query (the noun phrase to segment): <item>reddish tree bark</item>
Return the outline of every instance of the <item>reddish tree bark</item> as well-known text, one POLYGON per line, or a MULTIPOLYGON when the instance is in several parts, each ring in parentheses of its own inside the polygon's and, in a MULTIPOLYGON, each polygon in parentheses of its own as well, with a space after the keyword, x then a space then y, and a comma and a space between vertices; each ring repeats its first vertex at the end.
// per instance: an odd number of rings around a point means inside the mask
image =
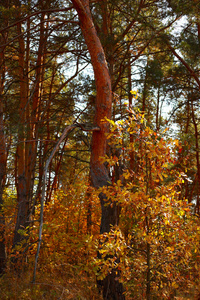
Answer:
MULTIPOLYGON (((91 15, 89 5, 89 0, 71 0, 78 14, 80 22, 80 26, 86 43, 90 54, 94 72, 96 87, 96 113, 94 123, 101 129, 98 131, 94 131, 92 138, 92 146, 90 166, 91 170, 91 184, 97 188, 110 185, 112 180, 109 178, 108 171, 105 166, 101 161, 101 157, 104 157, 106 153, 107 141, 106 135, 109 131, 109 126, 108 122, 101 122, 106 117, 111 119, 112 101, 111 81, 105 57, 104 51, 94 26, 91 15)), ((99 196, 101 203, 102 213, 100 233, 109 232, 112 225, 117 225, 119 221, 119 209, 117 205, 112 206, 102 193, 99 196), (105 199, 107 204, 105 206, 105 199)), ((104 280, 100 282, 99 286, 102 288, 104 299, 125 299, 122 285, 119 281, 118 276, 116 276, 115 270, 110 274, 108 274, 104 280)))
POLYGON ((43 90, 43 84, 45 69, 45 59, 44 50, 46 46, 46 40, 44 24, 45 17, 45 13, 42 12, 40 22, 40 37, 39 41, 36 65, 35 74, 35 83, 34 90, 32 98, 31 114, 29 118, 29 123, 30 121, 29 128, 30 126, 29 135, 27 139, 32 141, 27 144, 26 167, 27 187, 29 202, 31 202, 34 182, 33 177, 34 179, 37 151, 38 141, 38 122, 41 114, 40 109, 43 90))
MULTIPOLYGON (((19 77, 20 99, 19 111, 20 121, 18 139, 16 164, 17 170, 16 172, 17 176, 16 184, 17 190, 18 207, 17 212, 17 218, 13 243, 13 247, 24 239, 24 235, 20 234, 20 229, 26 229, 28 225, 30 209, 32 204, 34 181, 35 168, 38 142, 38 123, 40 111, 39 108, 41 99, 43 78, 45 69, 44 64, 44 57, 43 52, 46 42, 44 34, 44 14, 41 15, 40 36, 35 74, 35 83, 34 90, 31 97, 29 94, 29 64, 28 66, 30 46, 29 41, 30 43, 28 34, 26 42, 21 34, 22 30, 22 24, 17 22, 17 28, 19 47, 19 77)), ((27 27, 30 28, 30 23, 28 19, 27 27)))

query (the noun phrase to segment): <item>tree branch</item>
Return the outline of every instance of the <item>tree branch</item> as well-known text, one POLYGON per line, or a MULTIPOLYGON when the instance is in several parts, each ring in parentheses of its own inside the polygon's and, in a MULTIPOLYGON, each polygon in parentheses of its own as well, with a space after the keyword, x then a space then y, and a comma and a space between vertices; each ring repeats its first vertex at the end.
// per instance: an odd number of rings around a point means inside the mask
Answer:
MULTIPOLYGON (((40 249, 42 240, 43 222, 44 204, 44 200, 45 196, 47 175, 48 169, 52 159, 59 148, 59 147, 65 138, 68 137, 69 133, 73 131, 75 128, 79 127, 83 130, 85 130, 83 124, 73 124, 66 127, 57 143, 53 149, 49 157, 46 161, 43 174, 43 181, 41 202, 40 215, 40 221, 39 234, 37 251, 35 259, 34 273, 33 276, 33 284, 35 281, 36 275, 37 265, 39 254, 40 249)), ((92 127, 89 129, 93 131, 96 130, 100 130, 96 127, 92 127)))
POLYGON ((10 28, 15 26, 20 23, 27 20, 28 19, 39 14, 43 13, 60 12, 64 12, 72 9, 74 7, 69 7, 67 8, 60 8, 50 9, 37 11, 29 15, 22 19, 20 19, 17 21, 4 28, 0 30, 0 33, 2 33, 10 28))
POLYGON ((166 41, 166 43, 168 47, 172 52, 179 60, 186 68, 189 72, 191 75, 195 80, 199 87, 200 89, 200 82, 199 78, 195 72, 187 63, 175 50, 168 41, 167 43, 166 41))

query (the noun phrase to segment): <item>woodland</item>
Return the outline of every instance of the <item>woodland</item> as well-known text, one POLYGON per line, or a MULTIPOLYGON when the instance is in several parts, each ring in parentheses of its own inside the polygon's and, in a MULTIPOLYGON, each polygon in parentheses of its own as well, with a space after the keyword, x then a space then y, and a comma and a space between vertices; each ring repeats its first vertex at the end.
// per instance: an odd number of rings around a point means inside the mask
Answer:
POLYGON ((88 300, 125 300, 200 299, 200 101, 200 2, 196 0, 5 0, 0 2, 0 300, 57 299, 88 300))

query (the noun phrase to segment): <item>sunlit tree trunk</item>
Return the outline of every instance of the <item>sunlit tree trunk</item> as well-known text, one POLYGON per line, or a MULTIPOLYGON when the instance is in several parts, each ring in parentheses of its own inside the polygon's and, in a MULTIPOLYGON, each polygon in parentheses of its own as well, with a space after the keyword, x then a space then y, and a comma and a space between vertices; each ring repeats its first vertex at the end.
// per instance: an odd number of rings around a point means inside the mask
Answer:
MULTIPOLYGON (((111 81, 103 49, 100 41, 97 35, 92 19, 89 6, 89 0, 71 0, 79 16, 80 24, 91 58, 94 72, 97 96, 96 97, 96 113, 94 123, 101 129, 98 131, 94 131, 92 138, 92 145, 90 166, 91 170, 91 181, 93 186, 97 188, 110 185, 110 180, 107 169, 101 161, 101 157, 105 157, 107 142, 106 135, 109 131, 109 123, 101 121, 106 118, 104 117, 111 118, 112 100, 111 81)), ((102 193, 99 196, 102 210, 101 227, 100 232, 102 233, 109 232, 112 225, 117 225, 119 221, 119 210, 115 203, 112 207, 102 193), (104 205, 106 201, 107 205, 104 205)), ((104 299, 124 299, 122 284, 120 282, 114 270, 101 282, 101 285, 104 299)))

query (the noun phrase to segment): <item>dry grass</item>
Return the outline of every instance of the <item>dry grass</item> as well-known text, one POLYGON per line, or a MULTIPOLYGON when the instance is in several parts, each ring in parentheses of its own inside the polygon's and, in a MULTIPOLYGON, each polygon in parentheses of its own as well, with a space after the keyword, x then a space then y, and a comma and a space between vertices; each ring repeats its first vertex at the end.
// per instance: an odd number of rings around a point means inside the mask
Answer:
POLYGON ((40 299, 53 300, 67 300, 71 299, 76 300, 102 300, 99 294, 96 286, 95 279, 88 276, 84 273, 79 272, 79 274, 70 267, 72 266, 61 266, 61 265, 53 270, 39 270, 37 274, 36 282, 32 283, 33 272, 30 268, 26 270, 22 271, 20 276, 11 270, 7 271, 0 279, 0 300, 36 300, 40 299))

